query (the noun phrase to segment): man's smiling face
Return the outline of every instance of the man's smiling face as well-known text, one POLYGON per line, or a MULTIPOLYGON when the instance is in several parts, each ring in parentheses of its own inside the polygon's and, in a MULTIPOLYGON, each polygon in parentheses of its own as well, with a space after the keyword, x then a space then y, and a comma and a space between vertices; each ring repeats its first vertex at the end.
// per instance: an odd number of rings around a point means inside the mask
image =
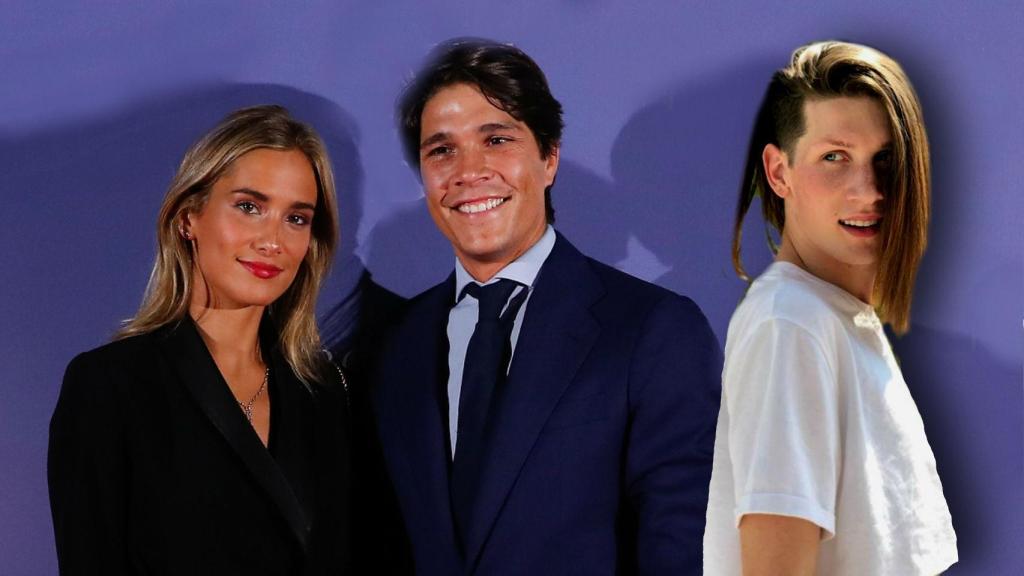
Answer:
POLYGON ((480 281, 485 281, 532 246, 543 234, 546 228, 545 190, 554 180, 558 165, 558 148, 543 157, 536 139, 528 126, 494 105, 473 85, 460 83, 443 88, 427 101, 421 116, 420 169, 429 211, 436 225, 452 244, 457 257, 470 274, 480 281))

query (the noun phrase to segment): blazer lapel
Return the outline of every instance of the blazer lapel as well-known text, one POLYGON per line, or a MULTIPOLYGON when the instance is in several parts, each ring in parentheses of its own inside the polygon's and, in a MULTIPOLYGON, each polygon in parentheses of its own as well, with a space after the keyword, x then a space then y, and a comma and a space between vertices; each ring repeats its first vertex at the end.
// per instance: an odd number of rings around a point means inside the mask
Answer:
MULTIPOLYGON (((441 565, 458 565, 457 558, 444 558, 446 551, 456 550, 454 526, 449 502, 448 477, 450 456, 446 394, 448 345, 446 332, 448 313, 454 300, 454 273, 446 281, 427 292, 410 309, 390 347, 395 353, 390 356, 397 364, 384 368, 386 389, 381 406, 394 407, 393 417, 381 418, 381 422, 399 429, 397 450, 406 464, 406 472, 393 480, 408 485, 404 492, 417 494, 414 509, 423 515, 418 518, 407 518, 411 529, 419 530, 437 542, 429 549, 441 565)), ((381 429, 381 435, 387 435, 389 430, 381 429)))
MULTIPOLYGON (((321 418, 311 388, 298 379, 274 343, 275 334, 263 341, 263 349, 273 351, 269 356, 273 383, 271 434, 276 450, 270 458, 271 462, 287 481, 286 485, 294 496, 307 526, 315 524, 318 510, 313 507, 317 499, 311 490, 316 484, 317 466, 322 463, 316 459, 318 439, 316 429, 321 418)), ((336 414, 333 419, 341 417, 336 414)))
MULTIPOLYGON (((310 522, 286 477, 246 420, 191 319, 186 317, 169 335, 164 349, 168 361, 207 417, 237 454, 252 475, 278 509, 303 550, 307 548, 310 530, 310 522)), ((271 365, 275 373, 272 377, 285 379, 291 374, 290 370, 283 376, 279 362, 271 365)))
POLYGON ((503 504, 543 427, 593 345, 599 332, 599 326, 588 309, 604 292, 601 282, 589 267, 584 256, 559 235, 551 254, 541 269, 527 306, 499 410, 495 414, 495 425, 482 475, 474 520, 466 542, 467 567, 475 566, 477 559, 503 504))

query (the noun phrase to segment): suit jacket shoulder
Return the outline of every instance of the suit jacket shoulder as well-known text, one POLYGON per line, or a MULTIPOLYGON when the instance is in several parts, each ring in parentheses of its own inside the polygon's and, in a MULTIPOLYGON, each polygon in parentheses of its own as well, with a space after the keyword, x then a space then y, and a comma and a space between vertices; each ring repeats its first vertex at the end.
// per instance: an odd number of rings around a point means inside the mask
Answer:
POLYGON ((627 298, 642 304, 653 304, 665 299, 678 300, 680 304, 690 306, 699 312, 699 307, 689 298, 663 287, 631 275, 587 256, 584 256, 589 264, 608 289, 609 296, 613 298, 627 298))

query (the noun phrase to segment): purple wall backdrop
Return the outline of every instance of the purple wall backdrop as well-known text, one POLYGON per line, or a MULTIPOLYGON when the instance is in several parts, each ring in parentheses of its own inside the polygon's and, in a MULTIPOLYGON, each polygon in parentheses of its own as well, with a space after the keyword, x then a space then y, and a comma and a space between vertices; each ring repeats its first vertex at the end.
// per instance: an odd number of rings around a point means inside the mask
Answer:
MULTIPOLYGON (((0 2, 0 168, 3 211, 0 358, 0 573, 15 575, 56 573, 45 479, 47 428, 64 367, 73 354, 103 343, 140 300, 153 252, 152 225, 160 198, 186 146, 227 111, 243 104, 279 101, 324 132, 336 164, 341 190, 345 245, 322 303, 324 313, 344 297, 364 269, 391 290, 409 296, 442 278, 451 267, 451 251, 429 223, 416 180, 403 163, 390 115, 396 92, 430 47, 447 36, 478 35, 515 42, 539 60, 566 109, 567 127, 555 200, 560 228, 589 254, 693 297, 703 307, 721 338, 743 286, 729 271, 728 240, 735 193, 751 121, 767 78, 798 43, 835 37, 877 45, 903 62, 922 96, 934 151, 934 227, 918 288, 912 332, 895 344, 933 445, 960 542, 961 561, 950 574, 1018 574, 1024 564, 1022 378, 1024 264, 1019 219, 1024 82, 1018 64, 1024 57, 1018 34, 1024 15, 1018 2, 991 2, 983 9, 952 2, 901 6, 873 0, 770 7, 752 2, 693 3, 647 2, 646 7, 594 0, 515 3, 309 2, 299 8, 261 2, 158 5, 0 2)), ((766 249, 748 255, 749 268, 759 269, 769 258, 766 249)))

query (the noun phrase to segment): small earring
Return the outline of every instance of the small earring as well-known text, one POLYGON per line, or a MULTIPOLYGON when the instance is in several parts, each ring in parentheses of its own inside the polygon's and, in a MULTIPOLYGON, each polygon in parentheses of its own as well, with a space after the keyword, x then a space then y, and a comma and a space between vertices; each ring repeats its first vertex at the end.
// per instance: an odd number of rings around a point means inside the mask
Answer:
POLYGON ((192 237, 189 231, 185 230, 184 228, 180 228, 179 231, 181 235, 184 239, 188 241, 192 240, 192 237))

